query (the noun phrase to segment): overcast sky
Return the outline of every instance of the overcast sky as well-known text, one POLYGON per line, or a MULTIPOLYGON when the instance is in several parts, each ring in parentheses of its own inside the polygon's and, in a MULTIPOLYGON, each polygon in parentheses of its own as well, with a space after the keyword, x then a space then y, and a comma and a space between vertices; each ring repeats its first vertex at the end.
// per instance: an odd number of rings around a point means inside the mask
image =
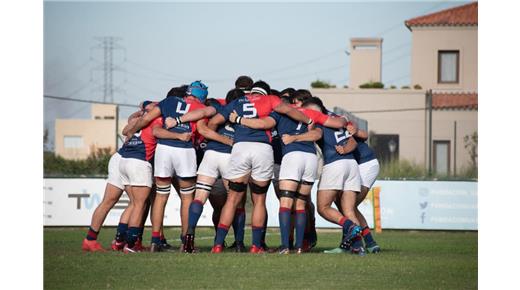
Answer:
MULTIPOLYGON (((200 79, 208 85, 210 97, 224 97, 238 75, 244 74, 267 81, 274 88, 280 90, 286 87, 309 88, 312 81, 318 79, 326 80, 340 87, 349 83, 349 57, 345 52, 349 47, 349 39, 355 37, 383 37, 383 84, 388 85, 409 85, 411 34, 404 24, 405 20, 428 13, 463 4, 464 2, 432 2, 310 3, 243 3, 99 2, 55 2, 45 1, 44 6, 44 94, 90 100, 103 100, 103 52, 96 37, 116 36, 118 48, 113 50, 113 60, 117 70, 113 71, 114 102, 136 104, 145 99, 160 100, 171 87, 200 79)), ((90 104, 59 101, 46 99, 44 103, 44 124, 52 133, 55 118, 89 118, 90 104)), ((122 109, 122 118, 130 113, 131 109, 122 109)))

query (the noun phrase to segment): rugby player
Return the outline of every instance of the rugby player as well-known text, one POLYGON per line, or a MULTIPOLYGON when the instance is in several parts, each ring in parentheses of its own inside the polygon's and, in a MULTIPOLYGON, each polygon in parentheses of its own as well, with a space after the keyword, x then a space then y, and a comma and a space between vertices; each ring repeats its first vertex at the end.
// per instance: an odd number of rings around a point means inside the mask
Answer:
MULTIPOLYGON (((196 172, 197 168, 196 159, 196 155, 192 140, 180 140, 170 139, 169 134, 173 132, 180 133, 192 133, 196 131, 196 126, 195 122, 189 122, 185 123, 179 122, 176 126, 167 130, 162 128, 156 128, 153 135, 158 138, 158 142, 156 150, 154 175, 156 180, 157 188, 157 194, 152 207, 152 237, 151 252, 160 251, 160 231, 164 216, 164 210, 171 190, 172 180, 172 176, 176 176, 180 187, 179 194, 181 198, 181 251, 184 247, 184 237, 187 231, 188 223, 189 207, 195 191, 196 172)), ((202 105, 208 94, 207 86, 199 81, 195 81, 189 85, 184 98, 174 97, 169 97, 163 100, 150 112, 139 119, 129 132, 133 134, 138 130, 152 121, 156 117, 162 116, 163 120, 168 117, 180 120, 183 115, 190 111, 206 107, 202 105)), ((204 115, 200 118, 208 117, 204 115)))
POLYGON ((282 114, 286 114, 296 120, 310 125, 313 121, 302 113, 284 103, 277 97, 270 94, 270 88, 268 84, 262 81, 257 81, 253 86, 250 94, 239 98, 229 104, 220 112, 210 119, 208 126, 213 129, 227 120, 235 121, 235 137, 230 159, 229 180, 229 194, 222 212, 212 253, 222 253, 224 241, 235 214, 235 210, 245 194, 248 181, 251 188, 253 204, 252 220, 253 244, 250 249, 250 253, 264 253, 261 242, 266 213, 265 201, 267 192, 273 173, 273 150, 270 144, 271 140, 270 131, 252 129, 239 124, 242 118, 260 118, 268 116, 273 110, 282 114), (235 120, 231 120, 230 115, 234 110, 241 116, 235 120))
MULTIPOLYGON (((358 165, 354 158, 352 151, 356 148, 357 144, 355 140, 343 129, 334 130, 323 126, 323 137, 318 144, 322 149, 324 161, 324 165, 321 177, 318 186, 318 213, 327 220, 340 225, 343 229, 343 243, 350 243, 361 234, 362 229, 359 225, 355 210, 356 204, 356 195, 361 191, 361 181, 359 173, 358 165), (341 195, 341 212, 331 206, 338 195, 341 195)), ((315 97, 303 103, 303 107, 329 114, 334 115, 326 110, 319 98, 315 97)), ((352 247, 351 250, 354 254, 364 255, 364 251, 363 247, 352 247)))

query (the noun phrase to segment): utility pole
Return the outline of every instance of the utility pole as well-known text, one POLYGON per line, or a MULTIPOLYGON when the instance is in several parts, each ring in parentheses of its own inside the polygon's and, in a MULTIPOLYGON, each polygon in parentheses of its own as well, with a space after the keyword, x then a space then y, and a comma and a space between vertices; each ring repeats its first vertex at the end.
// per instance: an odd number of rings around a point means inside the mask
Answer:
POLYGON ((94 37, 98 44, 92 48, 103 50, 103 63, 98 66, 97 69, 103 71, 103 84, 101 89, 103 93, 103 102, 114 102, 114 92, 119 89, 115 87, 113 81, 114 81, 113 74, 114 70, 119 70, 119 68, 114 62, 114 50, 118 49, 125 50, 119 43, 121 38, 110 36, 103 37, 94 37))
POLYGON ((429 124, 428 133, 428 175, 431 176, 432 174, 432 144, 432 101, 433 97, 432 95, 432 91, 431 89, 426 92, 426 102, 428 113, 428 126, 429 124))

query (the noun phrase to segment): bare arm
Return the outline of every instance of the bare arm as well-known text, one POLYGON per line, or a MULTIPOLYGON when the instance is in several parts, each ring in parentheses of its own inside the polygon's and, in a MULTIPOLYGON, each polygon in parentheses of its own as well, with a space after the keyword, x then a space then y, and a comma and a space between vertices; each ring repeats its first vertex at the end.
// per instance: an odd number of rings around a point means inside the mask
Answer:
POLYGON ((210 119, 207 126, 209 126, 207 127, 215 132, 218 127, 218 125, 225 123, 226 120, 224 116, 220 114, 216 114, 210 119))
MULTIPOLYGON (((187 113, 182 116, 178 117, 181 122, 183 123, 194 122, 200 120, 204 118, 208 118, 213 116, 217 113, 215 108, 211 106, 207 106, 207 107, 202 108, 191 111, 187 113)), ((174 127, 178 125, 177 119, 175 118, 168 117, 165 121, 166 124, 166 128, 170 128, 174 127)))
POLYGON ((348 125, 347 123, 347 129, 351 135, 353 135, 361 139, 367 140, 368 138, 368 133, 364 130, 358 128, 356 123, 352 122, 351 121, 348 125))
POLYGON ((289 144, 293 142, 311 141, 312 142, 316 141, 322 138, 322 130, 319 128, 314 128, 303 134, 295 135, 284 134, 282 137, 282 140, 285 145, 289 144))
POLYGON ((217 133, 216 131, 212 130, 209 128, 204 120, 199 120, 197 123, 197 130, 201 135, 207 139, 212 140, 231 146, 233 145, 233 141, 232 139, 225 136, 217 133))
POLYGON ((191 133, 181 133, 171 132, 165 129, 158 126, 155 126, 152 131, 154 136, 157 138, 164 139, 177 139, 183 141, 189 141, 191 138, 191 133))
POLYGON ((337 129, 345 127, 347 123, 347 121, 345 118, 341 117, 330 117, 322 124, 325 126, 331 128, 337 128, 337 129))
POLYGON ((275 107, 274 110, 278 113, 284 114, 288 116, 292 119, 301 122, 305 124, 309 124, 312 120, 309 118, 301 112, 290 106, 284 103, 281 103, 275 107))
POLYGON ((138 118, 136 122, 128 128, 125 127, 126 130, 123 131, 123 135, 125 135, 128 139, 132 137, 136 132, 140 130, 146 126, 153 120, 161 115, 161 111, 159 107, 157 106, 150 111, 142 116, 138 118))
POLYGON ((350 137, 344 145, 336 145, 336 150, 339 154, 344 155, 349 153, 355 150, 357 146, 357 143, 354 138, 350 137))
POLYGON ((229 120, 233 123, 237 123, 250 128, 255 129, 264 130, 273 128, 276 124, 276 121, 271 117, 270 116, 262 118, 247 118, 239 116, 238 115, 234 110, 230 115, 229 120))
POLYGON ((141 117, 143 115, 143 111, 139 110, 141 111, 137 111, 131 114, 128 118, 128 122, 130 123, 133 119, 141 117))

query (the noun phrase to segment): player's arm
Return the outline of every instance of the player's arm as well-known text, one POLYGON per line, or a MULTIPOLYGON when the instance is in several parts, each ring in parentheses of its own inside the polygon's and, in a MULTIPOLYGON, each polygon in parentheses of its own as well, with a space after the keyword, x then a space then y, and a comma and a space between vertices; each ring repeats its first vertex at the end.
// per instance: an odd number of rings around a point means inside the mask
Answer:
POLYGON ((350 137, 344 145, 336 145, 336 150, 339 154, 344 155, 349 153, 355 150, 357 146, 357 143, 354 138, 350 137))
POLYGON ((172 118, 170 117, 166 118, 165 123, 167 129, 174 127, 182 123, 194 122, 200 120, 204 118, 208 118, 214 116, 216 113, 216 109, 212 106, 209 106, 202 108, 191 111, 190 111, 182 116, 176 117, 177 118, 172 118))
POLYGON ((283 134, 282 136, 282 140, 285 145, 289 144, 293 142, 297 142, 308 141, 313 142, 318 140, 322 138, 323 133, 321 129, 319 128, 314 128, 303 134, 295 135, 283 134))
POLYGON ((208 128, 214 131, 218 128, 218 126, 225 123, 226 119, 221 113, 214 115, 209 121, 207 125, 208 128))
POLYGON ((331 117, 329 116, 323 123, 324 126, 331 128, 337 128, 337 129, 346 127, 347 121, 345 118, 341 117, 331 117))
POLYGON ((127 139, 131 138, 134 134, 149 124, 153 120, 161 115, 161 110, 159 106, 155 106, 152 110, 137 119, 137 120, 133 125, 125 127, 123 131, 123 136, 124 134, 127 138, 127 139))
POLYGON ((280 102, 277 106, 273 108, 274 111, 281 114, 285 114, 286 115, 292 119, 305 124, 309 124, 313 123, 313 120, 298 110, 282 102, 280 102))
POLYGON ((157 138, 162 139, 177 139, 183 141, 188 141, 191 139, 191 135, 193 135, 189 132, 185 133, 178 133, 169 131, 159 126, 155 126, 152 130, 153 135, 157 138))
POLYGON ((276 121, 271 117, 270 116, 262 118, 245 118, 240 116, 235 112, 237 111, 233 111, 230 115, 229 118, 230 122, 240 124, 247 127, 254 129, 265 130, 273 128, 276 124, 276 121))
POLYGON ((231 146, 233 145, 233 140, 223 135, 219 134, 215 131, 210 129, 207 125, 205 121, 206 120, 199 120, 197 123, 197 130, 203 137, 207 139, 212 140, 231 146))
POLYGON ((364 140, 367 140, 368 138, 368 133, 364 130, 358 128, 356 123, 352 122, 348 122, 346 127, 349 133, 352 135, 364 140))
POLYGON ((143 115, 143 111, 139 110, 140 111, 137 111, 131 114, 128 118, 128 123, 129 123, 133 120, 142 116, 143 115))

